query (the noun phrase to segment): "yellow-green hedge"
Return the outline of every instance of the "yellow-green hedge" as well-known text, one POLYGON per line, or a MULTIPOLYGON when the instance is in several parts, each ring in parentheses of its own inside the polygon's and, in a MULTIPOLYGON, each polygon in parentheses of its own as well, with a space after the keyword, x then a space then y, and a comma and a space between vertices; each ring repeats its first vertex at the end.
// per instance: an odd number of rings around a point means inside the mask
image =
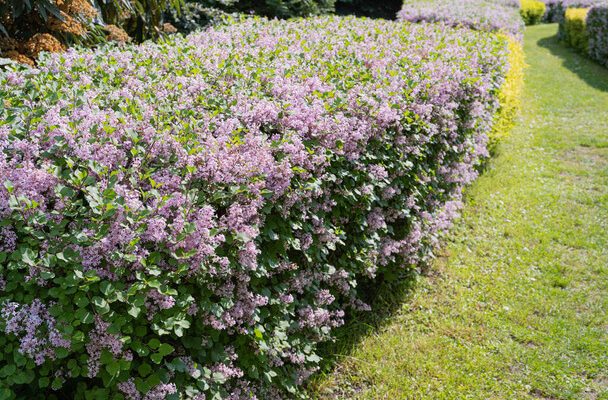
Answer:
POLYGON ((572 47, 586 55, 588 52, 588 45, 589 39, 586 27, 586 21, 589 8, 568 8, 565 13, 564 28, 564 33, 563 40, 572 47))
POLYGON ((536 0, 521 0, 520 13, 526 25, 532 25, 536 24, 541 23, 546 11, 546 5, 542 1, 536 0))
POLYGON ((521 98, 524 82, 524 70, 526 66, 523 48, 522 44, 510 35, 501 35, 506 41, 508 45, 509 55, 509 71, 501 88, 499 95, 500 108, 494 119, 493 128, 490 134, 490 147, 493 148, 498 141, 507 136, 513 126, 521 104, 521 98))

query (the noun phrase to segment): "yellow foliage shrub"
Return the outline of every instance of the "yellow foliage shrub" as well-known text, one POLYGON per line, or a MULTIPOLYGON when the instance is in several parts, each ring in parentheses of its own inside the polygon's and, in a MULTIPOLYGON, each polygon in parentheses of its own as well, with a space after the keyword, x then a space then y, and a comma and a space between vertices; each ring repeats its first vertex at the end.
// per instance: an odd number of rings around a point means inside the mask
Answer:
POLYGON ((524 71, 526 66, 522 43, 508 35, 501 35, 507 43, 509 55, 509 69, 505 81, 500 89, 499 98, 500 107, 495 117, 492 130, 489 136, 490 140, 490 148, 493 148, 498 141, 508 135, 514 124, 520 108, 524 81, 524 71))
POLYGON ((546 6, 544 2, 537 0, 521 0, 520 13, 526 25, 532 25, 537 24, 541 22, 546 11, 546 6))
POLYGON ((588 44, 589 40, 586 27, 586 21, 589 8, 568 8, 565 13, 563 36, 563 40, 573 48, 585 54, 588 54, 588 44))

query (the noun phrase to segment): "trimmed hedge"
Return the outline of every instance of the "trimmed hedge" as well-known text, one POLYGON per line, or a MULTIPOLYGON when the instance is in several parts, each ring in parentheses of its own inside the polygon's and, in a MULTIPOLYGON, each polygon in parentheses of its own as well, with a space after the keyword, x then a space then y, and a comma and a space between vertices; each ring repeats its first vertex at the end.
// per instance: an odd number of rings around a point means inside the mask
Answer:
POLYGON ((608 66, 608 5, 603 5, 587 8, 567 8, 564 20, 560 24, 560 39, 570 46, 594 59, 603 65, 608 66))
POLYGON ((588 37, 586 27, 586 20, 589 9, 587 8, 568 8, 565 13, 565 16, 563 24, 563 33, 562 40, 578 51, 584 54, 588 54, 588 37))
POLYGON ((604 3, 607 0, 544 0, 547 10, 544 19, 545 22, 554 23, 562 23, 565 16, 565 12, 567 8, 588 8, 592 6, 604 3))
POLYGON ((451 26, 463 26, 471 29, 492 32, 504 32, 522 38, 524 26, 518 8, 514 7, 511 1, 505 0, 501 1, 479 0, 405 0, 402 8, 398 15, 398 20, 413 22, 439 22, 451 26))
POLYGON ((520 109, 522 95, 524 84, 524 74, 526 66, 523 46, 520 41, 509 35, 501 35, 508 44, 508 71, 506 75, 505 80, 499 92, 499 109, 495 116, 492 129, 489 135, 489 149, 493 150, 496 144, 507 136, 513 127, 520 109))
POLYGON ((350 308, 365 308, 357 293, 360 284, 382 274, 396 274, 425 259, 459 207, 463 187, 476 177, 476 167, 487 154, 487 135, 510 115, 512 92, 521 73, 510 74, 522 61, 508 62, 508 49, 520 44, 496 35, 435 25, 415 25, 347 18, 320 18, 285 22, 255 19, 158 44, 67 53, 43 57, 38 70, 0 72, 0 273, 0 397, 4 399, 272 399, 302 397, 299 387, 318 366, 317 343, 329 339, 350 308))
POLYGON ((590 57, 605 66, 608 66, 608 5, 601 6, 594 6, 588 12, 586 21, 588 42, 588 53, 590 57))
POLYGON ((542 1, 536 0, 521 0, 521 4, 520 13, 526 25, 534 25, 540 23, 543 19, 546 12, 546 5, 542 1))

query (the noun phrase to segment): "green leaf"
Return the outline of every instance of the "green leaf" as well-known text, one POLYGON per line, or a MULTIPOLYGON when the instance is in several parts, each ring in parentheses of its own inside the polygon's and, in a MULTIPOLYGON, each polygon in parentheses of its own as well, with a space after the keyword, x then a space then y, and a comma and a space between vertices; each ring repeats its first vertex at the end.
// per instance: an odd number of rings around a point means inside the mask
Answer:
POLYGON ((135 318, 137 318, 139 315, 141 311, 141 307, 133 306, 131 306, 127 312, 130 315, 135 318))
POLYGON ((254 331, 255 337, 260 340, 263 340, 263 335, 262 331, 258 328, 255 328, 254 331))
POLYGON ((153 349, 158 349, 161 344, 161 343, 158 339, 154 338, 148 342, 148 346, 153 349))
POLYGON ((0 369, 0 377, 2 378, 10 376, 14 374, 16 370, 16 366, 12 364, 9 364, 0 369))
POLYGON ((106 296, 110 294, 115 290, 113 285, 112 282, 106 281, 102 281, 100 284, 100 291, 106 296))
POLYGON ((94 296, 92 300, 93 303, 97 309, 97 310, 100 314, 104 314, 109 313, 110 309, 109 305, 106 300, 98 296, 94 296))
POLYGON ((31 248, 27 248, 23 251, 22 256, 22 261, 26 263, 26 264, 30 266, 34 266, 36 265, 37 253, 30 249, 31 248))
POLYGON ((166 343, 164 343, 160 345, 158 349, 158 353, 164 356, 171 354, 174 350, 174 347, 166 343))
POLYGON ((144 363, 138 367, 138 372, 141 377, 145 377, 149 375, 152 371, 153 370, 151 366, 148 363, 144 363))
POLYGON ((150 358, 154 363, 159 364, 161 363, 163 359, 163 355, 162 355, 158 353, 155 353, 151 355, 150 358))
POLYGON ((3 184, 6 189, 7 190, 9 194, 13 193, 14 189, 14 185, 13 184, 10 180, 5 180, 3 184))
POLYGON ((85 295, 81 293, 77 295, 74 301, 74 302, 79 308, 83 308, 90 304, 88 297, 85 295))
POLYGON ((51 388, 54 390, 57 390, 61 388, 63 384, 62 379, 58 378, 55 378, 52 382, 51 388))
POLYGON ((85 309, 78 309, 75 314, 75 317, 82 322, 82 323, 87 324, 92 322, 94 318, 94 315, 89 311, 85 309))
POLYGON ((118 361, 114 361, 114 362, 109 363, 105 368, 108 373, 112 376, 115 376, 119 374, 121 369, 120 367, 120 363, 118 361))
POLYGON ((67 348, 59 347, 55 349, 55 353, 56 357, 60 359, 65 358, 69 355, 69 351, 67 348))

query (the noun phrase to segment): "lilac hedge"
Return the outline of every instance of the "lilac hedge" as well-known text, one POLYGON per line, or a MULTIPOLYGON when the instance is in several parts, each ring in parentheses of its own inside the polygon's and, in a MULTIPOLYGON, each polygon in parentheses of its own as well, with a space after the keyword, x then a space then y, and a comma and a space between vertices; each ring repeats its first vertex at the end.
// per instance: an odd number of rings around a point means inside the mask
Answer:
POLYGON ((524 25, 519 12, 518 2, 515 8, 515 2, 508 0, 405 0, 402 8, 397 17, 400 21, 419 22, 439 22, 452 26, 463 26, 476 30, 508 33, 517 37, 522 37, 524 25))
POLYGON ((318 367, 317 343, 329 339, 333 328, 342 324, 347 310, 366 308, 358 294, 360 284, 388 271, 401 271, 425 259, 459 207, 463 187, 476 177, 476 166, 487 154, 486 141, 499 106, 499 93, 507 73, 507 42, 501 37, 480 32, 348 18, 321 18, 286 22, 255 19, 158 44, 67 53, 43 58, 38 69, 0 72, 0 397, 4 399, 275 399, 303 397, 300 386, 318 367))

